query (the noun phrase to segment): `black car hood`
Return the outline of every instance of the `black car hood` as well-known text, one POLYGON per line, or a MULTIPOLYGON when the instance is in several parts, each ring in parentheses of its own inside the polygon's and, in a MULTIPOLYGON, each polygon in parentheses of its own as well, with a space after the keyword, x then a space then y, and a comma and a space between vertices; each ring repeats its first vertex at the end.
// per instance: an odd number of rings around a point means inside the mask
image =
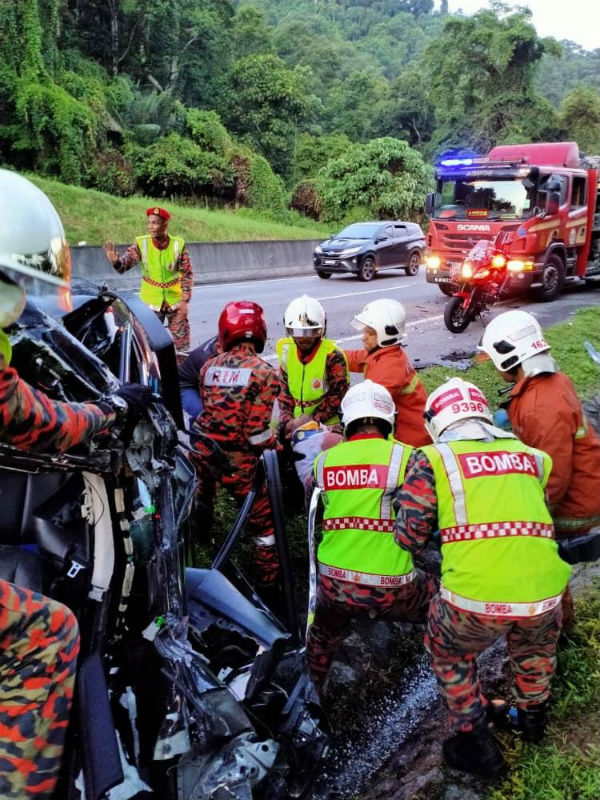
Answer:
POLYGON ((324 242, 320 245, 323 252, 327 251, 328 252, 334 253, 354 247, 362 247, 370 240, 364 239, 331 239, 324 242))

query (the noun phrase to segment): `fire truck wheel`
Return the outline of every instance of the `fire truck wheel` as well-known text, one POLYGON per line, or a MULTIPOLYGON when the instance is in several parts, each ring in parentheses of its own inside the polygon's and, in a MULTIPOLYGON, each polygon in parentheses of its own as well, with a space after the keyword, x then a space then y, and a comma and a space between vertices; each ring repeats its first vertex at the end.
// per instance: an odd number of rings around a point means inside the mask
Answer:
POLYGON ((548 259, 543 271, 541 280, 542 286, 537 289, 535 293, 537 299, 546 302, 553 301, 561 292, 564 279, 564 265, 562 259, 557 255, 551 255, 548 259))

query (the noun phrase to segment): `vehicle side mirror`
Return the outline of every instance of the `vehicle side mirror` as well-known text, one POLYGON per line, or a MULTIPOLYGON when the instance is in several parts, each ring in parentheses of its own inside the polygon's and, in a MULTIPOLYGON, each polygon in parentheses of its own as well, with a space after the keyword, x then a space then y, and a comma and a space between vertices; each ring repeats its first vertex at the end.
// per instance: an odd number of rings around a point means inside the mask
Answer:
POLYGON ((381 236, 380 236, 375 239, 375 244, 378 244, 383 242, 387 240, 389 238, 385 235, 381 236))
POLYGON ((547 194, 546 210, 546 215, 554 215, 558 214, 559 210, 560 200, 560 196, 559 192, 551 192, 547 194))

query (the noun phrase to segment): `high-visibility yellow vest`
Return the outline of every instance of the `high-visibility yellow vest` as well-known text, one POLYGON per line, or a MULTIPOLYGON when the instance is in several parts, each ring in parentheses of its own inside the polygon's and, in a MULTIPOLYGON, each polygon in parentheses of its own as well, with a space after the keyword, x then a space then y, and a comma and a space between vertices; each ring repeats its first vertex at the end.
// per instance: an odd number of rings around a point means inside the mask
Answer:
POLYGON ((136 242, 141 254, 142 280, 140 295, 141 299, 151 307, 158 310, 164 302, 169 306, 174 306, 181 302, 183 296, 180 278, 181 274, 177 267, 177 262, 185 244, 183 238, 170 236, 168 245, 163 251, 154 246, 150 235, 136 236, 136 242))
MULTIPOLYGON (((314 413, 328 390, 326 363, 328 355, 338 348, 334 340, 322 339, 316 352, 309 362, 305 365, 299 358, 296 344, 291 337, 279 339, 276 345, 276 351, 281 365, 286 372, 289 390, 294 400, 294 417, 298 417, 304 414, 310 415, 314 413)), ((323 424, 332 425, 339 423, 339 416, 336 415, 323 424)))
POLYGON ((7 366, 10 364, 12 352, 12 346, 10 340, 3 330, 0 330, 0 355, 4 361, 4 365, 7 366))
POLYGON ((369 438, 344 442, 322 453, 315 461, 314 474, 317 483, 324 491, 323 535, 317 554, 320 572, 331 577, 354 583, 382 587, 394 587, 407 583, 412 579, 413 561, 409 552, 400 548, 394 541, 394 513, 392 503, 394 493, 403 480, 411 448, 391 439, 369 438))
POLYGON ((470 440, 435 444, 421 448, 433 467, 438 505, 438 517, 442 546, 442 587, 460 597, 491 604, 524 604, 541 602, 537 610, 523 608, 523 615, 540 613, 546 600, 551 604, 565 589, 571 570, 558 556, 551 516, 545 502, 544 491, 552 465, 552 459, 544 452, 528 447, 516 439, 500 439, 490 443, 470 440))

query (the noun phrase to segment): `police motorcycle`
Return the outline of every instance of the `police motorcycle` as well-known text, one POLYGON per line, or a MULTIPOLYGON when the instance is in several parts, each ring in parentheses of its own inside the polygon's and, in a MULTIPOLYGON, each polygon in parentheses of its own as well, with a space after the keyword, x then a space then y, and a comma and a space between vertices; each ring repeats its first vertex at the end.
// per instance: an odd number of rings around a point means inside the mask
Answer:
POLYGON ((493 241, 479 240, 471 249, 463 262, 453 269, 451 273, 453 292, 444 309, 444 321, 448 330, 453 333, 464 332, 471 322, 480 317, 497 301, 508 294, 513 283, 513 277, 527 268, 527 263, 507 256, 502 247, 506 243, 501 234, 493 241))
POLYGON ((12 363, 25 381, 57 400, 98 402, 126 382, 141 382, 157 392, 156 400, 132 428, 124 419, 113 434, 62 454, 28 453, 0 444, 1 575, 66 603, 77 614, 81 636, 76 692, 57 800, 128 800, 134 798, 206 800, 301 797, 306 794, 328 742, 318 699, 305 668, 292 590, 293 580, 285 535, 276 460, 267 454, 259 480, 267 480, 277 525, 285 603, 281 621, 263 604, 236 566, 231 554, 245 523, 255 493, 251 492, 228 538, 212 564, 204 569, 184 569, 185 530, 194 492, 194 471, 175 425, 182 420, 172 340, 153 313, 134 296, 81 285, 75 288, 75 309, 66 314, 29 302, 19 321, 8 330, 13 348, 12 363))

